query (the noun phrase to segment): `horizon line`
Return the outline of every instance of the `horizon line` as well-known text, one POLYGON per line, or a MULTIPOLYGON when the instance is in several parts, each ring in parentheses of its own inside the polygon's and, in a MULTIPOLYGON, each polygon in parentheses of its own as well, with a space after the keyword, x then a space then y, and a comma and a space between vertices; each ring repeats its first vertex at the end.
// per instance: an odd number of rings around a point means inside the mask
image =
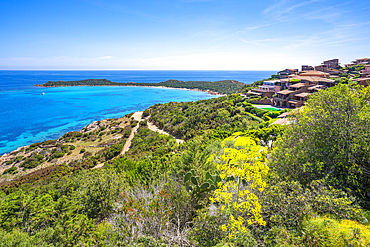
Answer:
POLYGON ((208 69, 0 69, 0 71, 270 71, 279 71, 277 70, 232 70, 224 70, 214 69, 216 70, 208 69))

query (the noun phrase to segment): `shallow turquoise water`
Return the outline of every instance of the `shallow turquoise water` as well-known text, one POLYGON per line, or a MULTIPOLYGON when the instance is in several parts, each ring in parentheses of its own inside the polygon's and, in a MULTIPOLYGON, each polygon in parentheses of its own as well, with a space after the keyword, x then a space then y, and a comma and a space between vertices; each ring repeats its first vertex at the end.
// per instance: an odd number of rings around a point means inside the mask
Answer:
POLYGON ((31 90, 27 90, 10 93, 0 93, 1 102, 11 107, 7 109, 0 108, 2 117, 0 121, 1 128, 0 141, 0 153, 8 152, 22 146, 44 140, 57 138, 66 132, 80 129, 93 121, 109 118, 117 118, 129 113, 145 109, 157 103, 163 103, 173 101, 191 101, 215 97, 202 92, 169 89, 153 88, 131 87, 120 87, 109 86, 105 87, 72 87, 50 88, 38 88, 31 90), (42 91, 46 94, 41 95, 42 91))
POLYGON ((22 146, 50 139, 57 139, 66 132, 78 130, 94 121, 109 118, 117 118, 132 112, 144 110, 153 104, 174 101, 193 101, 216 97, 205 93, 194 91, 156 88, 134 87, 116 87, 112 86, 100 87, 74 87, 44 88, 34 87, 35 84, 41 84, 51 80, 74 80, 103 78, 117 82, 148 82, 157 83, 170 79, 189 80, 207 80, 212 81, 230 79, 246 82, 253 81, 258 78, 265 78, 272 74, 271 71, 171 71, 0 71, 0 155, 22 146))

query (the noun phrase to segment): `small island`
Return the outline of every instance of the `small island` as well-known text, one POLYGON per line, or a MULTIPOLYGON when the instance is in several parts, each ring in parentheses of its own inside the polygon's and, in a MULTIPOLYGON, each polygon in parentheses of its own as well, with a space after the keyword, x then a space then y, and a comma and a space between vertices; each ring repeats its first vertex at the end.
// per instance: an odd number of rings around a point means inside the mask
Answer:
POLYGON ((204 81, 190 81, 168 80, 163 82, 157 83, 134 83, 136 82, 122 83, 113 82, 106 79, 85 79, 87 80, 69 81, 49 81, 43 84, 38 84, 34 86, 43 87, 52 87, 75 86, 130 86, 153 87, 162 87, 180 89, 186 89, 193 90, 202 91, 217 95, 222 94, 231 94, 235 93, 239 90, 245 86, 245 84, 237 81, 232 80, 214 81, 216 82, 204 81))

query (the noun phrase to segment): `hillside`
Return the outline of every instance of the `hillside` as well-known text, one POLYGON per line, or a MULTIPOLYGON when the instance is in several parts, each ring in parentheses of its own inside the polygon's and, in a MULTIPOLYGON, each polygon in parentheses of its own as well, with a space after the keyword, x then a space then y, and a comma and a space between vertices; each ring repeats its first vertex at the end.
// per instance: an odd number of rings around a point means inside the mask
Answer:
POLYGON ((79 131, 69 132, 65 134, 57 140, 50 140, 39 143, 35 143, 29 146, 23 147, 1 157, 0 162, 0 170, 3 174, 0 178, 0 185, 10 184, 5 181, 12 180, 11 184, 17 183, 18 180, 27 181, 27 177, 37 176, 35 177, 43 176, 39 170, 46 169, 49 174, 52 170, 61 168, 59 166, 69 167, 73 170, 90 168, 109 160, 118 155, 131 132, 131 124, 136 124, 134 120, 130 119, 130 115, 116 119, 108 119, 92 123, 79 131))
POLYGON ((141 119, 135 118, 130 114, 118 119, 110 119, 92 123, 78 132, 67 133, 57 140, 34 144, 14 152, 6 164, 7 172, 1 176, 0 193, 0 240, 10 246, 238 246, 366 246, 370 243, 368 187, 370 186, 368 156, 370 148, 369 90, 357 86, 340 85, 317 93, 309 101, 304 109, 290 114, 294 121, 289 126, 271 125, 272 120, 282 112, 271 113, 254 107, 243 97, 232 95, 194 102, 157 104, 145 110, 141 119), (153 124, 172 135, 163 135, 148 128, 148 123, 153 124), (122 148, 131 134, 133 138, 128 151, 121 155, 122 148), (179 144, 174 137, 186 140, 179 144))
POLYGON ((282 113, 278 111, 274 113, 265 111, 254 107, 244 98, 238 95, 232 95, 218 98, 193 102, 184 102, 182 103, 172 102, 165 104, 158 104, 151 107, 144 111, 144 116, 151 115, 149 121, 162 128, 168 131, 173 135, 183 139, 190 139, 198 135, 201 135, 210 130, 227 131, 231 133, 257 127, 260 123, 276 117, 282 113))

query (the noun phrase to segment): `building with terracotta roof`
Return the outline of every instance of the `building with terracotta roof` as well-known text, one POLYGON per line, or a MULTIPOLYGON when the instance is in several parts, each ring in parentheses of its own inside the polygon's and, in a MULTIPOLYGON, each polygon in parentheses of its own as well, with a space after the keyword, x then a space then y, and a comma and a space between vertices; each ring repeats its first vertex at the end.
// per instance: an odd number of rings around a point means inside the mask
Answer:
POLYGON ((289 82, 286 85, 286 89, 278 92, 273 98, 273 104, 277 106, 282 107, 296 108, 304 105, 307 100, 309 95, 322 89, 324 89, 335 85, 335 81, 321 76, 325 76, 326 73, 315 71, 303 71, 305 72, 290 78, 280 80, 280 84, 284 80, 289 82), (292 81, 296 82, 295 85, 292 81), (311 75, 317 75, 315 76, 309 76, 311 75))
POLYGON ((306 65, 302 65, 301 71, 312 70, 314 70, 314 67, 312 66, 306 65))
POLYGON ((275 85, 279 87, 280 90, 277 91, 280 91, 286 89, 287 89, 290 83, 290 79, 288 78, 284 78, 286 79, 281 79, 278 81, 277 81, 275 85))
POLYGON ((258 89, 266 91, 272 91, 276 92, 280 91, 280 87, 276 85, 279 81, 280 80, 271 80, 269 81, 264 81, 263 84, 258 87, 258 89))
POLYGON ((307 97, 305 97, 301 98, 302 95, 295 97, 295 96, 305 92, 307 92, 307 88, 310 86, 308 84, 300 82, 289 86, 288 89, 287 89, 277 92, 277 94, 273 99, 273 104, 280 107, 287 107, 294 108, 302 106, 307 99, 307 97))
POLYGON ((255 95, 254 96, 266 97, 271 98, 276 92, 280 91, 280 86, 277 86, 276 83, 280 81, 278 80, 273 80, 269 81, 264 81, 262 86, 261 84, 258 88, 252 89, 247 93, 247 95, 251 96, 255 95))
POLYGON ((329 78, 330 76, 330 74, 325 72, 314 70, 310 70, 308 71, 302 71, 298 74, 301 76, 313 76, 325 78, 329 78))
POLYGON ((360 74, 362 78, 370 77, 370 65, 366 65, 364 69, 360 71, 360 74))
POLYGON ((300 92, 302 93, 295 94, 291 100, 288 100, 288 107, 293 108, 297 108, 303 106, 307 100, 308 96, 312 94, 311 93, 305 92, 300 92))
POLYGON ((314 93, 327 88, 326 86, 322 85, 317 85, 309 87, 307 89, 309 93, 314 93))
POLYGON ((334 69, 338 69, 340 62, 339 64, 339 59, 330 59, 332 60, 323 61, 322 65, 326 65, 328 67, 326 68, 334 69))
POLYGON ((303 89, 309 86, 304 83, 300 82, 289 86, 289 90, 293 90, 294 91, 303 89))
POLYGON ((298 69, 285 69, 285 70, 278 72, 279 79, 282 79, 289 78, 289 76, 298 74, 298 69))
POLYGON ((362 64, 370 64, 370 58, 360 58, 362 59, 357 59, 353 61, 352 62, 353 65, 362 64))
POLYGON ((339 59, 333 59, 331 60, 323 61, 323 63, 321 65, 315 66, 315 70, 335 75, 337 75, 341 72, 337 69, 340 67, 339 64, 339 59))
POLYGON ((370 85, 370 77, 365 77, 367 78, 358 78, 353 80, 355 80, 360 84, 358 85, 364 86, 366 87, 370 85))

